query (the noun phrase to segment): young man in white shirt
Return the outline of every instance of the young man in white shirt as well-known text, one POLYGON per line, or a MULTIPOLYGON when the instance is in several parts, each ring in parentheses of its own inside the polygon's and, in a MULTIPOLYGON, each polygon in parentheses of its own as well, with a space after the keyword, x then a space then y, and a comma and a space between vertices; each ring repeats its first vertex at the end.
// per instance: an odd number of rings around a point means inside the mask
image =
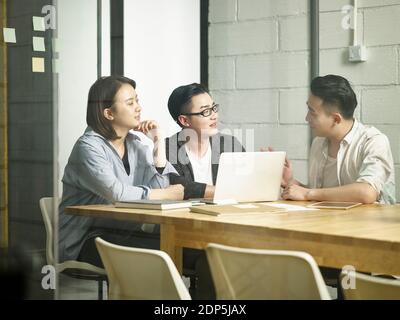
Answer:
POLYGON ((345 78, 335 75, 328 75, 323 77, 317 77, 311 81, 311 91, 307 102, 308 110, 306 120, 309 124, 315 137, 311 147, 309 159, 309 185, 305 186, 293 178, 293 173, 290 161, 286 162, 283 181, 285 188, 282 194, 282 198, 288 200, 343 201, 351 201, 365 203, 373 203, 392 204, 396 202, 395 195, 395 180, 393 159, 389 142, 387 137, 377 129, 371 126, 365 126, 354 118, 354 111, 357 105, 357 98, 349 83, 345 78))

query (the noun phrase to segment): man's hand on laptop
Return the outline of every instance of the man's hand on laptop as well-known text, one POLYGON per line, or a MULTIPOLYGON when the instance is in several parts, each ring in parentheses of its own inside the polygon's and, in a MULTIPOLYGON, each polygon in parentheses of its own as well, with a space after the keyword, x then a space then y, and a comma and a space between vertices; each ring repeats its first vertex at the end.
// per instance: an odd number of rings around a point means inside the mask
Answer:
POLYGON ((205 198, 212 198, 210 199, 214 198, 215 188, 215 186, 211 185, 207 185, 205 190, 204 197, 205 198))
MULTIPOLYGON (((293 170, 291 162, 288 159, 286 155, 283 171, 281 186, 283 188, 285 188, 292 184, 296 184, 294 179, 293 176, 293 170)), ((263 147, 259 149, 262 152, 271 152, 276 151, 271 147, 263 148, 265 147, 263 147)))

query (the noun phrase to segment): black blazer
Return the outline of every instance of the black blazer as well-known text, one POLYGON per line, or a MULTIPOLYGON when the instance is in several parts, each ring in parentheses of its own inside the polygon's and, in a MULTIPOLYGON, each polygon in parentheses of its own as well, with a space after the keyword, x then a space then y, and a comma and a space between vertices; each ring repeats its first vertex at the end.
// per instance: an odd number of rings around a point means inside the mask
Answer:
MULTIPOLYGON (((170 174, 170 184, 182 184, 184 187, 184 199, 195 198, 204 198, 205 189, 207 184, 195 182, 192 166, 186 152, 186 148, 182 148, 187 141, 186 136, 182 131, 166 139, 166 155, 168 160, 175 168, 180 175, 170 174)), ((218 133, 218 134, 210 138, 210 142, 212 154, 212 175, 213 183, 215 186, 217 175, 220 155, 224 152, 245 152, 244 148, 237 139, 238 138, 228 135, 224 135, 218 133)))

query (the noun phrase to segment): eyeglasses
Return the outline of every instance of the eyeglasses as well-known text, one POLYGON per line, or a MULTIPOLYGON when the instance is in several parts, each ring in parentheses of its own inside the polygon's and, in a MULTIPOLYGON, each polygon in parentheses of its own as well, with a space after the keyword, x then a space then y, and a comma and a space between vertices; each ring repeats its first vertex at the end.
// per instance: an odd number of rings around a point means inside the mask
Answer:
POLYGON ((212 112, 217 113, 219 110, 219 104, 214 104, 212 107, 204 109, 203 111, 195 113, 186 113, 181 115, 185 115, 188 116, 195 115, 200 115, 204 117, 208 117, 211 116, 212 112))

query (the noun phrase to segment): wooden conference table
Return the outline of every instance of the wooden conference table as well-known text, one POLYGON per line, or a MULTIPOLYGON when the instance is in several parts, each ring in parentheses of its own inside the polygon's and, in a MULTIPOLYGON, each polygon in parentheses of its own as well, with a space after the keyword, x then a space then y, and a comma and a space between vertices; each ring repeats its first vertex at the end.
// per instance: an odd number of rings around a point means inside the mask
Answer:
MULTIPOLYGON (((357 271, 374 272, 389 274, 400 274, 400 205, 385 206, 375 205, 365 205, 348 210, 336 210, 326 209, 315 211, 301 211, 266 213, 253 213, 246 215, 224 216, 219 217, 202 214, 190 213, 188 209, 168 211, 116 208, 112 205, 90 205, 69 207, 65 210, 68 214, 88 216, 99 218, 103 217, 136 222, 160 224, 160 248, 169 254, 180 272, 182 271, 182 247, 204 249, 209 242, 241 247, 305 251, 311 254, 320 266, 332 267, 340 269, 346 265, 354 266, 357 271)), ((309 205, 307 202, 284 202, 280 202, 295 205, 309 205)))

